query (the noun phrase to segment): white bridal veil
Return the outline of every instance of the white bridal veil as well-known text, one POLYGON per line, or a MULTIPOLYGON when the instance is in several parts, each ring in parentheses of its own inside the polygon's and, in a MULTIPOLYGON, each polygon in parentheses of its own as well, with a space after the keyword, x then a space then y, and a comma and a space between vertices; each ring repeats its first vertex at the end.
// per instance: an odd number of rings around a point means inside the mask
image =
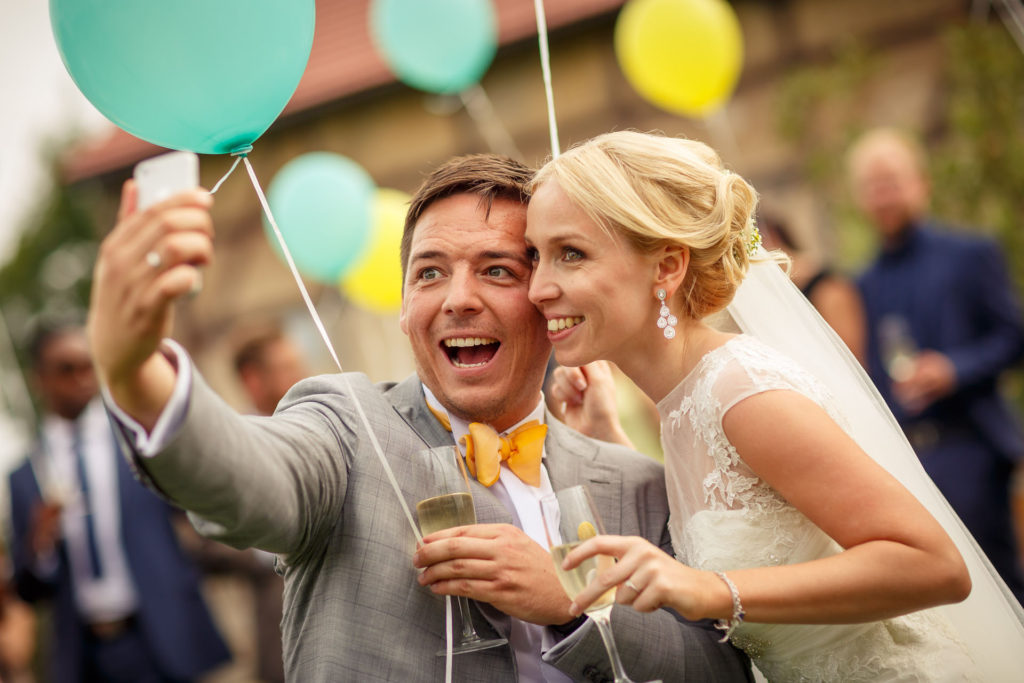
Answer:
MULTIPOLYGON (((978 666, 981 680, 992 681, 1019 680, 1024 662, 1024 612, 970 534, 926 473, 884 401, 863 369, 844 344, 773 260, 762 250, 755 259, 727 312, 741 332, 758 338, 798 362, 825 383, 846 416, 851 434, 861 447, 908 488, 938 520, 953 539, 966 561, 973 584, 970 596, 964 602, 939 608, 956 628, 978 666)), ((721 328, 721 321, 708 321, 721 328)))

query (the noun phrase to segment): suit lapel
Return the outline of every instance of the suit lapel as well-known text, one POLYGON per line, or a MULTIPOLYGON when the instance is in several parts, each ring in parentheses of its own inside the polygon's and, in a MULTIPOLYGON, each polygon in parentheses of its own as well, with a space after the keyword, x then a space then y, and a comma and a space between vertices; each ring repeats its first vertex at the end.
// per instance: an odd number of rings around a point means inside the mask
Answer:
POLYGON ((424 447, 434 447, 452 445, 453 441, 451 435, 430 412, 427 407, 420 380, 416 375, 412 375, 386 392, 386 398, 392 405, 397 414, 402 418, 424 443, 424 447))

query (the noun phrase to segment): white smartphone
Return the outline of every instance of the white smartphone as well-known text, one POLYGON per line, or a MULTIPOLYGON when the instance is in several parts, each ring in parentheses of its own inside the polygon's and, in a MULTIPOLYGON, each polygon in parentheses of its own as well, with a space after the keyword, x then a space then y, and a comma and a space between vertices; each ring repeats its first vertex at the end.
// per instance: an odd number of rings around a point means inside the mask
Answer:
MULTIPOLYGON (((153 204, 180 192, 197 188, 199 184, 199 166, 198 157, 195 153, 186 151, 175 151, 153 157, 138 163, 134 169, 133 176, 137 184, 137 211, 141 211, 153 204)), ((196 276, 189 294, 194 296, 202 290, 203 284, 202 271, 196 268, 196 276)))
POLYGON ((199 166, 198 157, 195 153, 186 151, 175 151, 144 160, 135 166, 133 176, 137 184, 138 192, 137 210, 141 211, 154 203, 161 201, 179 192, 199 187, 199 166))

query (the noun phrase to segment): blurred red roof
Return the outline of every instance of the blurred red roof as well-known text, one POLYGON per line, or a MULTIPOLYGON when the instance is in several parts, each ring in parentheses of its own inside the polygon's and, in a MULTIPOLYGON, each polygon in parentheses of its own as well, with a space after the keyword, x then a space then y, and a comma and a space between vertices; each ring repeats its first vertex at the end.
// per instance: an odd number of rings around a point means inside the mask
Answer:
MULTIPOLYGON (((306 70, 282 116, 302 111, 364 90, 394 82, 394 77, 372 44, 368 29, 369 0, 317 0, 317 14, 313 46, 306 70)), ((84 143, 70 151, 64 163, 65 178, 69 183, 126 167, 163 149, 114 127, 110 135, 84 143)), ((498 16, 500 46, 536 35, 534 3, 529 0, 492 0, 498 16)), ((609 12, 622 5, 625 0, 544 0, 545 15, 550 30, 609 12)))

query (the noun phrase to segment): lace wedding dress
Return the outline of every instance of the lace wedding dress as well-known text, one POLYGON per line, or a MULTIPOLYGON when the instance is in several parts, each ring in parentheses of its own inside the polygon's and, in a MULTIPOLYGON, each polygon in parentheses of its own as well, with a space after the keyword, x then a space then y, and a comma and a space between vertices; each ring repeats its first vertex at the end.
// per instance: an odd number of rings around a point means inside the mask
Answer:
MULTIPOLYGON (((659 405, 666 465, 666 478, 672 512, 670 527, 677 558, 696 569, 720 571, 803 562, 839 553, 841 547, 749 469, 726 437, 721 424, 726 411, 745 398, 769 390, 794 390, 822 405, 841 426, 845 423, 824 386, 796 363, 749 336, 738 336, 704 356, 691 373, 659 405)), ((948 620, 933 609, 898 618, 861 624, 828 626, 743 623, 733 633, 732 642, 747 652, 769 681, 956 681, 979 680, 965 646, 948 620)))

